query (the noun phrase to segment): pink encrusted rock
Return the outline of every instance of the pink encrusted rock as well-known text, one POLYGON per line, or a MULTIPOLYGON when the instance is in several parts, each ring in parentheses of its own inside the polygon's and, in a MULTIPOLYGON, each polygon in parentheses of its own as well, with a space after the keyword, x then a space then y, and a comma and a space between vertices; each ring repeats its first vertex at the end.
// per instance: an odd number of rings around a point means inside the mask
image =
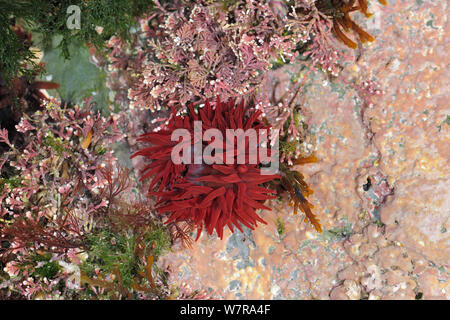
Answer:
POLYGON ((389 268, 394 269, 399 269, 405 272, 410 272, 413 270, 413 266, 411 262, 411 259, 407 253, 406 249, 396 246, 390 246, 378 251, 374 256, 377 263, 380 267, 387 269, 389 268))
POLYGON ((348 280, 355 279, 359 280, 362 276, 364 274, 365 268, 360 264, 355 263, 355 264, 349 266, 340 271, 339 271, 337 275, 339 280, 348 280))
POLYGON ((361 297, 361 289, 360 285, 356 282, 352 280, 345 280, 342 285, 337 287, 332 290, 330 294, 330 298, 334 300, 359 300, 361 297))
POLYGON ((448 181, 442 180, 413 178, 400 181, 397 182, 396 193, 397 197, 381 211, 382 220, 388 225, 387 232, 390 236, 390 239, 398 241, 411 250, 418 252, 424 255, 429 259, 440 265, 448 265, 450 257, 449 233, 446 230, 450 229, 449 213, 450 203, 448 191, 448 181))
POLYGON ((422 291, 424 299, 432 299, 430 300, 439 299, 450 299, 450 286, 448 280, 448 273, 446 276, 445 272, 438 270, 434 268, 429 268, 424 272, 422 273, 418 279, 418 283, 422 291))

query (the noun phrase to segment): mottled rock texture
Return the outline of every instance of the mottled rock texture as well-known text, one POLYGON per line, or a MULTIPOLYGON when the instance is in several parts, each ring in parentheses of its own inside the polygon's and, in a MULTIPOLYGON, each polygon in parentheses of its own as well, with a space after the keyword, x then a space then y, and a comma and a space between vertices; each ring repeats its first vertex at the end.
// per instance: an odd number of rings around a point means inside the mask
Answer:
POLYGON ((389 0, 388 6, 383 7, 373 0, 370 10, 374 15, 370 20, 358 19, 376 37, 376 41, 354 52, 356 62, 347 65, 339 79, 331 79, 320 73, 309 75, 302 102, 305 115, 315 139, 319 162, 299 168, 305 175, 315 193, 310 199, 326 231, 319 235, 299 216, 293 216, 291 208, 284 203, 272 203, 274 211, 261 213, 269 225, 260 225, 255 231, 247 230, 243 233, 226 233, 223 240, 203 235, 191 250, 179 250, 166 256, 160 263, 171 263, 176 271, 174 276, 197 287, 211 288, 219 298, 272 299, 450 299, 449 267, 450 257, 450 206, 449 181, 450 137, 449 49, 447 11, 447 1, 416 0, 412 1, 389 0), (374 80, 385 94, 376 96, 366 96, 361 89, 365 80, 374 80))

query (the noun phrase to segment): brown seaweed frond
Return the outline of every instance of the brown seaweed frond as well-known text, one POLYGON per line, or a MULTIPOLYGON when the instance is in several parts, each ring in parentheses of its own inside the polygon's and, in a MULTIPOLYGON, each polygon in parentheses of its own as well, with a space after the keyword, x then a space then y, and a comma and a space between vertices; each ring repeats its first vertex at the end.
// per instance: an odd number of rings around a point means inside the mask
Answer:
MULTIPOLYGON (((279 184, 276 188, 278 192, 287 191, 290 197, 290 204, 294 209, 294 214, 297 214, 300 209, 305 215, 305 222, 309 221, 317 232, 322 232, 322 227, 320 223, 320 219, 312 212, 313 205, 307 200, 307 197, 313 194, 313 190, 306 183, 303 175, 299 172, 281 163, 280 167, 282 174, 279 184)), ((317 162, 317 158, 313 155, 308 157, 300 157, 294 161, 294 165, 304 165, 302 164, 317 162)))
POLYGON ((132 293, 150 293, 157 296, 161 296, 161 293, 157 286, 153 277, 152 272, 154 261, 154 257, 150 255, 146 258, 145 272, 139 271, 137 276, 133 279, 131 286, 132 291, 124 285, 119 269, 113 269, 112 273, 115 277, 113 281, 105 280, 101 272, 97 276, 97 278, 91 278, 82 272, 81 277, 81 284, 87 284, 93 287, 97 287, 109 290, 109 291, 118 293, 118 295, 113 298, 119 299, 125 297, 132 299, 132 293), (148 284, 141 284, 144 278, 148 284))
POLYGON ((373 14, 368 12, 368 1, 366 0, 358 0, 359 7, 361 12, 367 17, 371 17, 373 14))
MULTIPOLYGON (((351 31, 356 33, 362 43, 368 42, 372 42, 375 40, 373 36, 368 33, 352 20, 350 16, 351 12, 359 11, 364 14, 368 18, 374 15, 368 11, 368 0, 351 0, 347 1, 337 0, 331 0, 331 9, 329 1, 322 1, 318 5, 319 10, 332 17, 333 23, 332 31, 338 40, 339 40, 349 47, 355 49, 357 48, 357 43, 350 39, 346 34, 351 31)), ((385 5, 388 3, 384 0, 378 0, 381 4, 385 5)))
MULTIPOLYGON (((150 288, 147 287, 147 288, 139 286, 139 288, 143 289, 146 291, 150 290, 155 291, 156 289, 155 281, 154 280, 152 274, 152 269, 154 261, 154 257, 151 255, 150 254, 147 258, 147 262, 145 268, 145 273, 141 272, 138 274, 144 278, 146 278, 150 285, 150 288)), ((133 284, 137 289, 137 285, 135 281, 133 284)))
POLYGON ((116 280, 117 278, 117 283, 113 281, 108 281, 104 279, 101 271, 97 276, 97 278, 92 278, 81 272, 80 282, 82 285, 87 284, 92 287, 96 287, 100 288, 105 289, 113 293, 112 299, 121 299, 122 297, 126 297, 131 298, 131 292, 124 286, 122 278, 119 270, 115 268, 112 272, 116 280))

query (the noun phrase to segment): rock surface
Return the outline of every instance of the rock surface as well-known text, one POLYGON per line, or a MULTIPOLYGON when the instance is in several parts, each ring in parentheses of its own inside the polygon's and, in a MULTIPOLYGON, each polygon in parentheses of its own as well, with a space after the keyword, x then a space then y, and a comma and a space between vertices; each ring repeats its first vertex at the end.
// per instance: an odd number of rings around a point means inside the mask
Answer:
POLYGON ((203 234, 192 250, 178 250, 164 257, 159 263, 173 265, 175 280, 186 281, 194 287, 211 288, 218 298, 273 299, 450 299, 449 265, 450 259, 450 195, 448 191, 450 150, 449 65, 449 42, 445 35, 449 30, 447 18, 447 2, 422 0, 410 1, 391 0, 385 8, 373 0, 370 10, 375 13, 371 20, 361 20, 377 40, 354 53, 361 56, 355 64, 346 66, 341 77, 331 81, 323 74, 312 74, 303 100, 308 122, 317 142, 315 154, 320 161, 300 168, 315 193, 310 200, 324 227, 324 232, 319 234, 299 216, 294 216, 291 208, 284 204, 272 203, 273 211, 261 213, 268 224, 259 226, 255 231, 247 230, 243 233, 225 233, 223 240, 203 234), (365 95, 365 80, 375 81, 383 95, 365 95), (280 235, 277 230, 284 225, 284 232, 280 235))

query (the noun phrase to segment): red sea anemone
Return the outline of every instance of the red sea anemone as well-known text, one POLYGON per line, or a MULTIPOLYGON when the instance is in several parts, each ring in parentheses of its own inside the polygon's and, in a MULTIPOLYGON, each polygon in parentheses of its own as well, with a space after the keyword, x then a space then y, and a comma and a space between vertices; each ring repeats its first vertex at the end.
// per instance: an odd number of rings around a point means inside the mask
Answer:
MULTIPOLYGON (((265 200, 277 197, 272 195, 275 191, 265 188, 262 184, 281 177, 275 174, 267 175, 261 174, 261 165, 259 155, 255 164, 249 162, 249 142, 246 140, 245 157, 245 162, 241 164, 226 162, 228 164, 207 164, 203 158, 201 163, 193 164, 175 164, 171 158, 172 151, 179 141, 171 141, 172 132, 177 129, 186 129, 189 133, 194 134, 194 121, 201 121, 202 134, 209 129, 217 129, 225 138, 227 129, 240 129, 244 130, 253 129, 257 132, 269 129, 259 118, 261 111, 253 111, 244 106, 244 102, 237 104, 232 100, 222 103, 219 99, 212 106, 207 100, 202 108, 191 104, 188 108, 186 115, 180 115, 173 112, 167 124, 162 130, 145 134, 140 137, 139 141, 150 142, 150 146, 139 151, 132 156, 146 156, 151 162, 145 169, 141 180, 151 177, 149 195, 154 195, 157 199, 159 213, 168 213, 168 219, 165 223, 185 221, 194 224, 197 228, 197 240, 204 227, 210 235, 215 229, 221 240, 223 236, 223 229, 226 225, 233 232, 233 226, 242 231, 240 223, 252 229, 260 222, 266 223, 256 212, 257 208, 271 210, 262 204, 265 200)), ((225 149, 219 148, 214 156, 225 159, 225 149)), ((203 150, 207 147, 206 142, 201 143, 203 150)), ((194 140, 188 146, 194 148, 194 140)), ((236 161, 238 152, 233 152, 236 161)), ((257 143, 258 153, 261 146, 257 143)))

